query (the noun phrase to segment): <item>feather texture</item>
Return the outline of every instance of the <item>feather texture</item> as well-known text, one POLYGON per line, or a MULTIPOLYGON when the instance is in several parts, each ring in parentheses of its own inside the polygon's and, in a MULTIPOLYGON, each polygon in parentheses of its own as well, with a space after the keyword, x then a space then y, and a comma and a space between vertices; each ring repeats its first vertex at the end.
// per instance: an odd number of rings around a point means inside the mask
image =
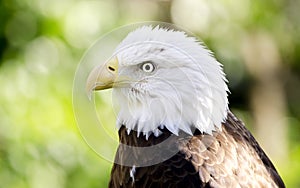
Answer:
POLYGON ((170 30, 162 28, 145 26, 129 33, 116 49, 114 53, 119 62, 119 75, 130 77, 131 82, 128 87, 114 88, 115 96, 120 107, 120 111, 118 115, 117 127, 124 125, 128 128, 146 134, 151 134, 161 125, 165 126, 168 130, 177 135, 181 131, 191 134, 191 129, 197 129, 201 131, 210 134, 216 129, 220 128, 221 122, 225 119, 228 108, 228 102, 227 95, 228 89, 225 76, 221 65, 213 56, 211 52, 195 38, 184 33, 186 32, 170 30), (138 65, 148 61, 153 62, 156 67, 155 71, 150 74, 139 71, 138 65))
MULTIPOLYGON (((174 188, 179 187, 275 187, 284 188, 284 184, 273 165, 251 134, 239 120, 229 111, 226 122, 222 124, 222 128, 218 131, 214 131, 212 135, 207 134, 196 131, 193 136, 186 135, 183 137, 174 137, 172 141, 179 151, 172 157, 160 163, 154 165, 143 167, 136 167, 134 181, 130 177, 130 171, 133 167, 124 166, 117 164, 113 165, 109 186, 110 188, 127 187, 145 188, 170 187, 174 188)), ((170 137, 172 133, 164 128, 162 131, 162 135, 158 137, 151 135, 146 141, 145 137, 137 137, 134 130, 128 136, 124 126, 119 130, 120 142, 126 144, 133 146, 146 147, 158 144, 170 137)), ((141 158, 136 154, 129 155, 123 150, 118 149, 117 156, 121 157, 126 161, 126 157, 135 157, 136 160, 149 160, 158 156, 154 153, 147 159, 141 158)))

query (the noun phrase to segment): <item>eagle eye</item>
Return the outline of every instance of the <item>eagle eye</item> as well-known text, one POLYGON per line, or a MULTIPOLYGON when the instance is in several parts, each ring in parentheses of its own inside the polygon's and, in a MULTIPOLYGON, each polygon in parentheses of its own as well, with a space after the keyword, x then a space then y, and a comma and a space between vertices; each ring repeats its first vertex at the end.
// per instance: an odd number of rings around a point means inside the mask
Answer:
POLYGON ((144 72, 149 73, 153 72, 155 69, 155 68, 154 64, 150 61, 145 61, 147 62, 143 62, 140 67, 144 72))

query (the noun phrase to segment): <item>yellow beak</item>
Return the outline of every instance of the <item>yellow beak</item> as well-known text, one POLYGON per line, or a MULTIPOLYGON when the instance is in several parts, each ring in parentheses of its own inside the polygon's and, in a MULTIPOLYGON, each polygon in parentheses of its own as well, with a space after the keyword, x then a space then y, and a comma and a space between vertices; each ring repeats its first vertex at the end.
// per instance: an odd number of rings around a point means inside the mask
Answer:
POLYGON ((86 87, 86 91, 90 97, 92 91, 95 90, 102 90, 110 88, 112 88, 116 80, 118 73, 118 62, 117 58, 113 58, 113 59, 104 64, 101 65, 94 68, 89 75, 87 80, 86 87))

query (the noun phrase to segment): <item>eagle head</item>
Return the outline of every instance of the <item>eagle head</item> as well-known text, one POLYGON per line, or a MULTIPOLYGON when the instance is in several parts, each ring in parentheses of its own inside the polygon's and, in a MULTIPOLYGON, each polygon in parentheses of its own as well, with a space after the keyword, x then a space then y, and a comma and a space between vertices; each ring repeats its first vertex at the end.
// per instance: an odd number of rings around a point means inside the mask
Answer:
POLYGON ((112 58, 96 67, 91 72, 87 81, 87 90, 89 93, 95 90, 101 90, 110 88, 114 88, 114 100, 116 100, 120 108, 117 121, 117 127, 125 126, 128 131, 135 130, 139 133, 143 133, 147 138, 152 133, 157 137, 160 133, 160 128, 166 128, 174 134, 178 135, 179 131, 183 131, 191 135, 195 129, 208 134, 220 127, 222 122, 226 118, 228 107, 228 102, 227 95, 228 89, 225 76, 221 65, 213 56, 211 52, 200 42, 195 37, 189 36, 184 32, 172 30, 158 27, 145 26, 137 29, 128 34, 118 46, 112 55, 112 58))

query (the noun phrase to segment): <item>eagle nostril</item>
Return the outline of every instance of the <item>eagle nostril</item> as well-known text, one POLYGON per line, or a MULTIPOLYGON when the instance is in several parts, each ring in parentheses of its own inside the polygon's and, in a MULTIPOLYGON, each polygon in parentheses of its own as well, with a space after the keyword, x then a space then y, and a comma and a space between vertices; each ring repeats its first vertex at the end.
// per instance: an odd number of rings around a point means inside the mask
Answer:
POLYGON ((108 66, 108 68, 109 70, 114 72, 115 70, 115 68, 111 66, 108 66))

